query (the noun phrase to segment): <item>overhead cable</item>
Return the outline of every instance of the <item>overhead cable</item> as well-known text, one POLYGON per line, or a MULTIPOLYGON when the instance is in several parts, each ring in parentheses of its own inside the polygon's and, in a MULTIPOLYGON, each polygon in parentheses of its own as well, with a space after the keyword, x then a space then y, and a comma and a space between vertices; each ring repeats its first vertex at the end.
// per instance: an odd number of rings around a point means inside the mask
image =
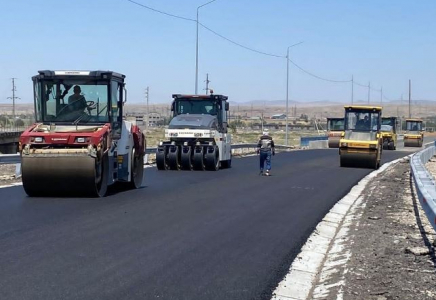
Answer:
POLYGON ((336 83, 344 83, 351 82, 351 80, 334 80, 321 77, 310 72, 304 69, 294 62, 292 60, 288 59, 293 65, 305 73, 311 76, 321 80, 336 83))
POLYGON ((142 7, 158 13, 172 17, 188 21, 195 22, 197 21, 194 19, 189 18, 177 15, 176 15, 159 10, 153 8, 142 4, 134 1, 132 0, 126 0, 132 3, 142 7))
MULTIPOLYGON (((315 74, 306 70, 285 56, 266 52, 255 49, 241 44, 235 41, 230 39, 219 33, 213 30, 200 22, 197 23, 208 31, 225 40, 239 47, 243 48, 252 52, 267 56, 279 58, 287 58, 291 64, 292 64, 300 70, 308 75, 321 80, 334 83, 347 83, 353 80, 335 80, 322 77, 315 74)), ((132 3, 147 9, 167 16, 192 22, 196 22, 197 20, 177 15, 165 12, 145 5, 132 0, 126 0, 132 3)), ((355 81, 352 83, 359 86, 368 88, 370 86, 361 84, 355 81)))

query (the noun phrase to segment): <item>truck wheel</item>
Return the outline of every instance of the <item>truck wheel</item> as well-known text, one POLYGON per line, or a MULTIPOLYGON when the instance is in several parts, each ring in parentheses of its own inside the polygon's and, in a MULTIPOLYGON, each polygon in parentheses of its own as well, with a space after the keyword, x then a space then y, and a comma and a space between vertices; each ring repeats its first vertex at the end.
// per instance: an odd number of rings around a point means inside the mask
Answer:
POLYGON ((168 148, 164 146, 158 148, 156 154, 156 165, 158 170, 167 170, 169 169, 167 159, 167 154, 168 148))
POLYGON ((108 180, 109 164, 108 157, 107 155, 103 155, 100 160, 96 159, 96 163, 95 166, 96 168, 95 173, 96 177, 95 178, 96 196, 99 197, 103 197, 106 195, 108 184, 108 180))
POLYGON ((193 169, 192 160, 192 148, 189 146, 184 146, 182 147, 181 158, 181 168, 184 170, 191 170, 193 169))
POLYGON ((204 160, 204 148, 200 146, 196 146, 194 149, 193 160, 193 169, 196 170, 203 170, 205 169, 204 160))
POLYGON ((170 169, 173 170, 180 170, 179 148, 178 146, 175 146, 173 145, 169 147, 168 160, 168 164, 170 169))
POLYGON ((231 168, 232 159, 232 155, 230 155, 230 159, 228 160, 222 161, 221 164, 222 168, 231 168))
POLYGON ((144 155, 136 155, 136 153, 135 149, 133 149, 131 155, 132 155, 131 170, 131 178, 130 185, 132 189, 137 189, 141 187, 142 185, 143 178, 144 172, 144 155))
POLYGON ((209 146, 208 148, 207 146, 207 151, 205 155, 205 161, 206 169, 208 170, 215 171, 219 170, 220 161, 219 160, 219 148, 216 146, 209 146))

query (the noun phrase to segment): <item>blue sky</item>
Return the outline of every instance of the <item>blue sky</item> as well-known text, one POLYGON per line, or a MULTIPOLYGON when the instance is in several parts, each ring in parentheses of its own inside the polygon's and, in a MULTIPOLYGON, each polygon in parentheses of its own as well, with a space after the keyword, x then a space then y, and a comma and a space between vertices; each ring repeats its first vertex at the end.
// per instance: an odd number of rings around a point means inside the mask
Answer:
MULTIPOLYGON (((372 88, 379 89, 382 85, 385 96, 390 99, 408 98, 408 79, 412 80, 412 99, 436 99, 436 1, 370 0, 362 1, 334 0, 217 0, 200 9, 200 22, 221 34, 239 43, 258 50, 284 56, 287 46, 303 41, 305 42, 289 50, 291 59, 307 70, 320 76, 336 80, 348 80, 353 76, 358 83, 367 84, 370 80, 372 88)), ((0 104, 8 103, 11 92, 10 77, 17 77, 17 94, 21 99, 18 103, 32 102, 31 77, 42 69, 69 69, 82 70, 99 69, 112 70, 125 74, 129 93, 129 102, 143 102, 145 87, 150 86, 150 103, 170 103, 172 93, 194 93, 195 81, 195 23, 169 17, 138 6, 126 0, 46 0, 42 1, 18 0, 9 1, 3 0, 0 15, 0 39, 0 104)), ((254 100, 283 100, 286 96, 286 59, 257 54, 233 45, 200 27, 199 66, 199 90, 203 89, 206 72, 210 75, 211 85, 215 92, 228 95, 230 100, 240 102, 254 100)), ((290 99, 303 102, 328 100, 345 102, 351 99, 351 84, 325 82, 309 76, 290 65, 290 99)), ((170 13, 195 19, 197 6, 208 1, 190 0, 134 0, 140 3, 170 13)), ((355 99, 367 100, 367 89, 355 85, 355 99)), ((371 102, 380 102, 380 92, 371 91, 371 102)))

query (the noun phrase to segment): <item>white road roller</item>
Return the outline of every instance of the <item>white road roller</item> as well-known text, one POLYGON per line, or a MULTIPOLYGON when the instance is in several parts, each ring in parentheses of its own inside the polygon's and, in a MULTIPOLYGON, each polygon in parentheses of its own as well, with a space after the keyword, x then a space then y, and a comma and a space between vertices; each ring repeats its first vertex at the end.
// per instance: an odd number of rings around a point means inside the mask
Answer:
POLYGON ((209 170, 216 171, 220 168, 230 168, 232 159, 231 148, 231 134, 228 133, 228 120, 229 108, 228 97, 223 95, 188 95, 174 94, 171 109, 173 113, 173 117, 168 127, 165 131, 165 136, 166 140, 159 143, 156 155, 156 163, 158 170, 209 170))

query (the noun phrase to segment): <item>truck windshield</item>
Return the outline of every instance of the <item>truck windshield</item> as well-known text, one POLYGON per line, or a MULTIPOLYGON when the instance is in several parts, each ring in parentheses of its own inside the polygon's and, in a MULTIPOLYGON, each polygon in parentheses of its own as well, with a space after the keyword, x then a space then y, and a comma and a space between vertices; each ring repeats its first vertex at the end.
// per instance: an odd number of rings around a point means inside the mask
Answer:
POLYGON ((333 131, 343 131, 344 129, 344 119, 329 119, 328 126, 328 130, 333 131))
POLYGON ((379 118, 380 114, 376 111, 368 111, 364 110, 360 111, 358 110, 354 111, 350 110, 346 112, 345 122, 346 126, 345 130, 364 131, 377 131, 379 124, 379 118))
POLYGON ((218 107, 216 101, 197 99, 177 99, 175 107, 175 115, 184 114, 199 114, 218 115, 218 107))
POLYGON ((421 131, 422 129, 422 122, 414 121, 407 121, 406 124, 406 130, 409 131, 421 131))
POLYGON ((108 104, 108 82, 102 82, 78 80, 44 80, 35 83, 35 90, 40 95, 35 95, 38 114, 37 115, 38 122, 59 123, 75 123, 86 124, 105 123, 109 122, 108 112, 107 108, 108 104))

